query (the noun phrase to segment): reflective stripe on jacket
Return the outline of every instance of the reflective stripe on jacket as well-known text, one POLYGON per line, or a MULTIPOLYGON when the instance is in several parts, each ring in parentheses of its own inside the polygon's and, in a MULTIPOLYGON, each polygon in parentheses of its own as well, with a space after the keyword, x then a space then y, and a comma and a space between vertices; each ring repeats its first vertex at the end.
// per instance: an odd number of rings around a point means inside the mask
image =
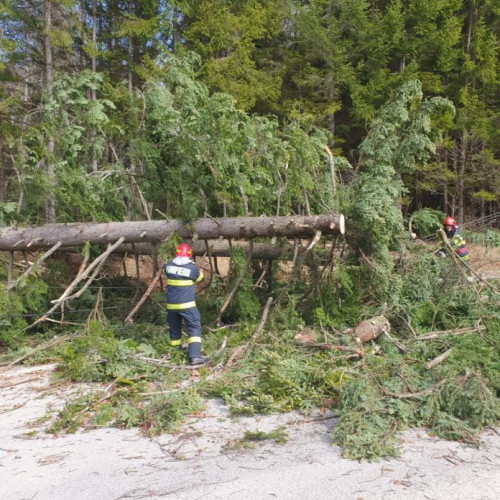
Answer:
POLYGON ((198 268, 194 262, 190 261, 186 263, 180 264, 174 259, 166 264, 164 268, 164 272, 167 278, 167 310, 181 310, 196 307, 195 298, 195 284, 203 281, 204 277, 203 272, 198 268))
POLYGON ((468 253, 468 249, 466 243, 465 238, 460 228, 456 227, 453 237, 449 241, 452 248, 460 259, 465 261, 469 259, 468 253))

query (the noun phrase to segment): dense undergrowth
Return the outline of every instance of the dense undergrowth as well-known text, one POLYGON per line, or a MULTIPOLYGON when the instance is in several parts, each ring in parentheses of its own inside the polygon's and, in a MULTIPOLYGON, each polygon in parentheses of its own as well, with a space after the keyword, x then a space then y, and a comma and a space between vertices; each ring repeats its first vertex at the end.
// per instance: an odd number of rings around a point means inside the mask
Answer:
MULTIPOLYGON (((276 188, 279 184, 279 213, 345 213, 348 229, 345 236, 328 242, 326 236, 308 243, 307 249, 282 262, 246 264, 246 257, 234 250, 228 279, 213 275, 211 286, 199 294, 197 302, 203 318, 204 352, 212 358, 212 365, 193 370, 186 363, 186 353, 169 348, 163 293, 152 293, 129 325, 124 320, 145 292, 145 284, 130 278, 111 278, 103 273, 90 285, 79 282, 74 299, 57 304, 78 271, 61 257, 48 259, 28 276, 12 271, 13 261, 0 268, 0 281, 7 282, 8 264, 14 281, 0 288, 0 346, 3 364, 57 362, 57 379, 90 384, 87 394, 68 403, 52 421, 50 432, 72 431, 82 426, 138 427, 151 436, 176 429, 185 418, 203 408, 205 398, 222 398, 235 416, 290 411, 309 412, 322 407, 339 415, 332 440, 343 448, 345 456, 358 459, 397 455, 399 433, 410 426, 426 426, 438 435, 478 445, 482 427, 499 423, 500 323, 498 280, 483 281, 449 255, 445 259, 435 256, 441 243, 420 243, 442 226, 445 214, 427 208, 413 212, 409 221, 403 221, 402 207, 408 202, 404 178, 410 176, 435 156, 442 132, 451 126, 454 110, 450 101, 437 97, 426 99, 418 80, 403 83, 379 111, 360 147, 352 182, 331 183, 323 154, 329 138, 316 132, 287 128, 287 147, 279 140, 257 147, 254 163, 242 165, 248 139, 276 126, 258 119, 255 130, 240 115, 226 120, 228 124, 241 123, 214 147, 211 133, 207 158, 217 151, 220 184, 200 187, 214 173, 199 178, 199 168, 192 168, 193 184, 179 174, 178 163, 164 123, 156 129, 173 164, 171 182, 192 185, 194 191, 177 190, 182 196, 170 207, 188 223, 203 213, 221 213, 222 201, 238 213, 245 204, 255 213, 276 213, 276 188), (351 332, 360 321, 383 314, 391 325, 390 334, 360 345, 351 332)), ((482 233, 486 249, 498 244, 498 230, 482 233)), ((200 149, 177 157, 199 167, 200 149)), ((83 261, 103 251, 86 244, 82 249, 83 261)), ((204 136, 207 123, 221 124, 200 114, 204 136)), ((337 158, 336 167, 350 168, 347 159, 337 158)), ((469 241, 480 241, 473 232, 466 234, 469 241)), ((175 92, 184 100, 189 93, 175 92)), ((174 245, 171 237, 164 245, 174 245)))
MULTIPOLYGON (((250 279, 243 282, 233 306, 222 319, 225 325, 216 327, 213 322, 231 284, 217 281, 197 299, 204 321, 204 352, 212 358, 212 364, 194 371, 186 365, 185 352, 170 349, 164 318, 163 294, 154 294, 133 324, 123 324, 123 318, 143 291, 131 294, 130 283, 121 283, 112 290, 89 289, 81 298, 78 310, 67 310, 72 324, 42 323, 32 331, 23 329, 31 318, 20 315, 44 311, 47 302, 60 294, 56 279, 30 278, 40 291, 37 300, 25 300, 22 287, 16 294, 0 292, 1 309, 12 313, 2 321, 3 364, 22 358, 25 363, 57 362, 56 379, 91 383, 90 391, 69 403, 53 420, 49 432, 73 431, 81 426, 92 427, 106 426, 139 427, 149 436, 174 431, 186 417, 202 409, 206 398, 223 398, 234 416, 264 414, 294 410, 307 414, 318 408, 328 409, 339 415, 332 441, 342 447, 345 456, 356 459, 398 455, 400 432, 409 427, 426 426, 439 436, 479 445, 481 428, 498 424, 500 385, 500 322, 498 280, 469 282, 452 259, 437 258, 428 247, 414 247, 384 279, 390 282, 384 302, 374 300, 374 280, 384 274, 373 261, 354 266, 347 258, 337 260, 331 274, 314 276, 329 252, 319 248, 310 262, 291 279, 273 283, 276 299, 262 332, 257 329, 268 289, 253 287, 250 279), (391 334, 360 346, 349 330, 361 320, 384 313, 391 323, 391 334), (425 365, 449 350, 447 358, 431 367, 425 365), (362 356, 336 347, 362 348, 362 356), (243 317, 236 316, 241 304, 245 304, 243 317), (41 286, 48 281, 53 287, 41 286)), ((61 269, 48 268, 54 278, 61 269)))

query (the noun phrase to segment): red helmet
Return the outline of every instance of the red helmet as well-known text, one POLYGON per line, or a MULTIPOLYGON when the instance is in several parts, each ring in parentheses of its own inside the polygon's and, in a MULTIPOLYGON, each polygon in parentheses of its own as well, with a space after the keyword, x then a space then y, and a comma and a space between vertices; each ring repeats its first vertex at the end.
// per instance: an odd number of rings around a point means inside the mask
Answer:
POLYGON ((451 226, 455 228, 457 225, 457 224, 454 218, 449 216, 445 218, 443 225, 446 226, 451 226))
POLYGON ((192 250, 190 246, 184 243, 181 243, 176 249, 175 253, 176 257, 192 257, 192 250))

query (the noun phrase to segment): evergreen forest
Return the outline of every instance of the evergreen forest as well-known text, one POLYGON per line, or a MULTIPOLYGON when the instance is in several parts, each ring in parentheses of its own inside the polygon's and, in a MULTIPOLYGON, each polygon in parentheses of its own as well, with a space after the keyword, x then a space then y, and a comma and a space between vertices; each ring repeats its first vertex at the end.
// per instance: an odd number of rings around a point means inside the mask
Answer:
POLYGON ((200 218, 276 217, 342 214, 346 222, 345 234, 317 234, 308 238, 247 238, 245 243, 227 240, 227 257, 213 257, 208 249, 197 260, 207 277, 196 294, 203 325, 203 350, 212 363, 194 371, 186 365, 185 354, 169 346, 162 267, 183 237, 173 232, 144 252, 139 248, 102 247, 94 242, 69 249, 16 250, 15 246, 0 253, 0 371, 21 363, 58 363, 54 380, 93 383, 95 390, 69 404, 52 419, 48 432, 71 432, 84 425, 139 427, 149 436, 172 431, 207 398, 222 398, 235 416, 326 409, 339 417, 332 438, 348 458, 359 459, 398 455, 400 431, 420 425, 440 436, 479 446, 483 427, 498 425, 500 414, 500 75, 499 68, 500 0, 58 0, 0 0, 0 243, 6 230, 78 223, 178 220, 188 229, 200 218), (445 216, 454 216, 474 253, 466 264, 455 256, 441 230, 445 216), (367 343, 356 338, 356 325, 383 316, 389 327, 367 343), (258 258, 257 244, 279 249, 278 258, 258 258), (110 255, 118 256, 123 273, 110 272, 110 255), (136 273, 126 272, 125 258, 135 261, 136 273), (488 273, 479 267, 479 259, 489 263, 488 273))

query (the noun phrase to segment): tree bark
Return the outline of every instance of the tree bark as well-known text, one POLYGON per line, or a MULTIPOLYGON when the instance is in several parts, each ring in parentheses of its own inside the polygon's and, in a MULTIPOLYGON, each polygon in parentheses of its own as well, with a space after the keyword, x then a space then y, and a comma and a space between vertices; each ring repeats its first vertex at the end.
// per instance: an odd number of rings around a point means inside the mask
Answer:
POLYGON ((318 230, 323 234, 344 234, 345 230, 344 215, 334 215, 261 217, 213 218, 196 219, 189 227, 176 220, 168 221, 164 220, 92 223, 51 224, 33 228, 5 228, 0 230, 0 251, 10 251, 33 250, 49 248, 61 240, 62 247, 72 247, 81 245, 88 241, 92 244, 104 245, 115 242, 123 236, 125 243, 160 243, 172 233, 177 232, 182 238, 197 240, 226 238, 231 239, 249 239, 259 237, 296 237, 300 238, 313 237, 318 230))
POLYGON ((6 178, 4 169, 3 154, 3 138, 1 134, 0 136, 0 203, 3 203, 5 200, 5 178, 6 178))
MULTIPOLYGON (((199 240, 197 241, 185 240, 191 246, 194 256, 202 256, 210 254, 213 257, 229 257, 231 254, 231 249, 227 240, 199 240)), ((268 259, 277 259, 287 252, 292 250, 287 247, 282 247, 276 244, 264 243, 253 243, 253 257, 256 259, 270 260, 268 259)), ((147 243, 137 243, 133 246, 130 244, 121 245, 114 253, 127 253, 132 255, 136 252, 141 255, 152 255, 155 248, 153 244, 147 243)), ((248 254, 250 245, 247 241, 232 241, 232 248, 240 248, 244 253, 248 254)), ((301 247, 299 251, 304 251, 306 247, 301 247)))
MULTIPOLYGON (((53 72, 52 45, 50 37, 50 33, 52 29, 52 2, 49 0, 45 0, 43 5, 44 7, 44 22, 43 29, 45 60, 45 88, 49 102, 52 104, 53 96, 53 72)), ((49 188, 46 199, 46 205, 45 209, 47 223, 55 222, 56 218, 55 203, 55 196, 54 189, 56 184, 54 158, 55 142, 51 132, 48 138, 47 149, 48 154, 47 161, 47 173, 49 184, 49 188)))
POLYGON ((463 225, 464 221, 465 205, 464 193, 465 191, 464 180, 466 169, 467 156, 468 140, 468 132, 464 130, 460 137, 460 160, 459 164, 458 187, 457 191, 458 205, 458 217, 457 217, 459 225, 463 225))
MULTIPOLYGON (((97 38, 97 0, 93 0, 92 5, 92 36, 91 70, 94 75, 97 71, 97 60, 96 56, 97 38)), ((92 129, 90 135, 91 135, 92 153, 92 157, 91 161, 92 167, 91 169, 93 173, 97 173, 98 169, 98 166, 95 148, 96 133, 95 129, 92 129)), ((91 101, 95 102, 97 99, 96 89, 93 87, 91 90, 91 101)))

